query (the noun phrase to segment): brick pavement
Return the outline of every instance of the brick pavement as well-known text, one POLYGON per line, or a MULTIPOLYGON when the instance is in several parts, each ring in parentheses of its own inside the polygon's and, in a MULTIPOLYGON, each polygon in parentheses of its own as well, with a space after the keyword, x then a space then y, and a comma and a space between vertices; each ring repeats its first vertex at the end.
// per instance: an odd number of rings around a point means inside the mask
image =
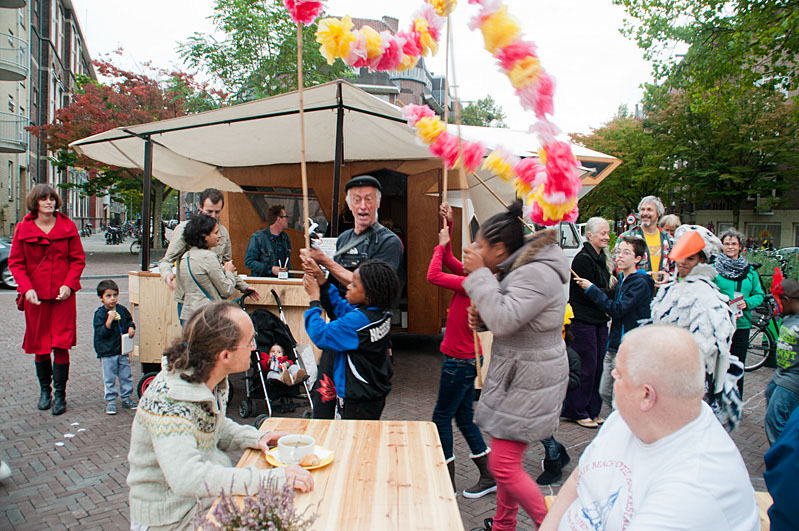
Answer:
MULTIPOLYGON (((0 340, 0 360, 4 369, 0 375, 0 458, 8 462, 13 472, 12 478, 0 483, 0 529, 30 530, 76 528, 97 530, 128 529, 127 453, 132 412, 121 409, 116 416, 105 416, 101 370, 91 345, 91 318, 98 302, 93 289, 98 280, 86 280, 82 291, 78 293, 78 324, 79 344, 71 353, 72 362, 68 390, 68 412, 58 418, 34 408, 39 392, 32 361, 20 348, 24 327, 23 315, 14 308, 14 292, 0 289, 0 320, 3 324, 0 340)), ((388 399, 384 419, 429 420, 435 403, 441 358, 437 338, 399 335, 395 339, 396 368, 393 391, 388 399)), ((756 490, 764 490, 762 456, 768 447, 763 428, 764 403, 763 390, 772 373, 771 369, 763 368, 753 373, 747 373, 746 407, 743 423, 732 436, 743 456, 756 490)), ((88 258, 87 275, 121 274, 136 267, 136 257, 120 252, 104 252, 98 245, 88 258)), ((581 452, 596 432, 563 421, 556 436, 569 450, 572 460, 565 473, 571 473, 581 452)), ((494 514, 495 495, 476 500, 458 499, 464 526, 468 530, 494 514)), ((476 482, 477 472, 468 459, 469 450, 462 436, 455 430, 456 479, 460 490, 476 482)), ((526 453, 525 468, 535 478, 539 473, 543 451, 540 445, 532 445, 526 453)), ((241 421, 237 409, 244 392, 241 378, 233 376, 235 395, 228 413, 231 418, 241 421)), ((127 279, 118 279, 123 305, 127 302, 127 279)), ((520 511, 520 529, 532 529, 532 522, 520 511)), ((141 377, 140 367, 134 365, 134 382, 141 377)), ((544 494, 557 493, 556 489, 543 488, 544 494)), ((300 415, 303 410, 299 409, 290 416, 300 415)), ((260 402, 259 413, 266 408, 260 402)))

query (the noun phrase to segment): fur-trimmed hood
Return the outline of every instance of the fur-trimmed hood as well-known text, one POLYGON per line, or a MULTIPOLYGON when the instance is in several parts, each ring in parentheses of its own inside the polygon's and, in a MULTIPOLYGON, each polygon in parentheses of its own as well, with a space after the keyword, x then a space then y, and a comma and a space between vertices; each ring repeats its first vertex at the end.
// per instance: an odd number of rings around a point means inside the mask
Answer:
POLYGON ((563 284, 569 280, 568 274, 569 270, 568 261, 564 253, 557 245, 557 231, 553 229, 547 229, 531 235, 520 248, 498 266, 499 277, 501 278, 520 267, 533 262, 543 262, 559 274, 563 284))

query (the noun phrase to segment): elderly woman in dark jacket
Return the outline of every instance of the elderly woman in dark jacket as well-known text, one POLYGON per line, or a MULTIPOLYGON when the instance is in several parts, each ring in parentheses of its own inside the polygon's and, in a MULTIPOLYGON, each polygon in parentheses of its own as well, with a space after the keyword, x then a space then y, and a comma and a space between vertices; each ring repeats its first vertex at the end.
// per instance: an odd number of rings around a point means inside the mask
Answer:
POLYGON ((476 422, 492 439, 489 468, 497 483, 497 508, 492 529, 499 531, 516 529, 516 514, 520 504, 539 526, 546 513, 543 496, 535 483, 522 466, 522 458, 528 445, 548 438, 555 433, 568 380, 568 363, 562 331, 566 303, 562 288, 569 278, 567 259, 556 243, 555 230, 542 231, 525 240, 520 217, 522 213, 521 201, 517 201, 510 209, 489 219, 480 229, 473 245, 464 251, 464 270, 470 274, 462 284, 477 310, 470 315, 470 324, 477 326, 480 320, 494 335, 491 360, 477 410, 476 422))
MULTIPOLYGON (((579 425, 589 428, 597 428, 602 421, 599 416, 602 405, 602 400, 599 393, 604 358, 608 343, 608 315, 586 296, 584 290, 571 278, 569 300, 575 315, 570 329, 575 338, 572 347, 580 356, 582 373, 580 385, 577 389, 568 393, 565 401, 563 415, 570 419, 576 420, 579 425)), ((606 250, 608 245, 610 229, 608 221, 595 216, 586 222, 586 242, 583 248, 573 259, 571 267, 577 277, 588 280, 601 290, 607 292, 611 282, 611 262, 606 250)))

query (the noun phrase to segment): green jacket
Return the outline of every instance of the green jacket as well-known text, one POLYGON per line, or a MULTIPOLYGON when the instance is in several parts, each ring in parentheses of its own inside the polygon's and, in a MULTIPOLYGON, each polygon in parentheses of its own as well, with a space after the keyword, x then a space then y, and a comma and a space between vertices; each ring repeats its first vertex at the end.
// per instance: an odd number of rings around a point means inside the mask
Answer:
POLYGON ((765 299, 765 295, 762 288, 758 274, 755 269, 750 267, 745 278, 739 281, 728 279, 719 275, 715 277, 714 282, 722 293, 727 295, 731 301, 735 296, 735 292, 739 292, 743 294, 746 305, 743 315, 737 321, 737 329, 751 329, 751 310, 762 304, 765 299))

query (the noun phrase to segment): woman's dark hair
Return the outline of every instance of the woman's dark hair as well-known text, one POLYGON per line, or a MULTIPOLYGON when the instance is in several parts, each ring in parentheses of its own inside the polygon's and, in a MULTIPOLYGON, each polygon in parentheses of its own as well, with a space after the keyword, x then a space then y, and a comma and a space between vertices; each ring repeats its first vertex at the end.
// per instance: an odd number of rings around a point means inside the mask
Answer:
POLYGON ((375 307, 386 310, 393 308, 400 293, 400 283, 397 274, 391 266, 382 260, 369 260, 359 265, 357 269, 364 289, 368 304, 375 307))
POLYGON ((39 201, 46 199, 55 199, 55 207, 56 211, 62 207, 62 200, 54 188, 49 185, 40 183, 34 186, 31 190, 26 199, 26 205, 29 211, 30 212, 38 215, 39 201))
POLYGON ((499 243, 503 243, 508 253, 512 254, 522 246, 524 242, 524 225, 520 219, 523 213, 521 200, 517 199, 514 203, 508 206, 507 210, 491 217, 480 227, 480 233, 487 242, 492 245, 499 243))
POLYGON ((217 301, 201 308, 193 313, 183 329, 182 335, 174 340, 164 354, 168 362, 167 369, 185 371, 193 368, 193 373, 189 375, 184 374, 180 375, 186 382, 195 383, 206 382, 216 364, 218 355, 222 350, 235 348, 241 340, 242 331, 232 318, 233 313, 242 309, 235 304, 227 301, 217 301))
POLYGON ((218 222, 215 218, 200 213, 192 216, 191 220, 186 224, 183 235, 184 240, 189 247, 197 247, 203 249, 207 248, 205 237, 213 232, 218 222))

